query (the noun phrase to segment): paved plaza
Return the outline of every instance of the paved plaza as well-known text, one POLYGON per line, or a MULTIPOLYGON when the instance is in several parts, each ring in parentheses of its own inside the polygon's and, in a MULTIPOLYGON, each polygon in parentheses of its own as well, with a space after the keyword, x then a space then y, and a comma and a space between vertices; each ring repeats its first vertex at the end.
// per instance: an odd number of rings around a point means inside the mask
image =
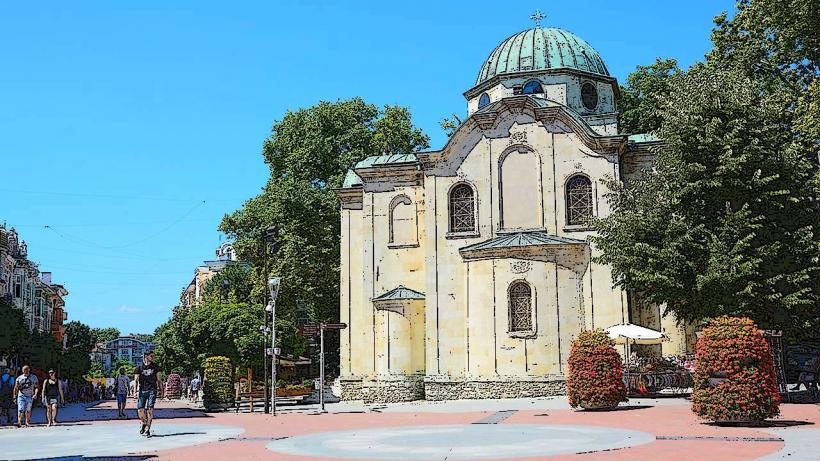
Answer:
MULTIPOLYGON (((585 460, 671 460, 817 460, 816 440, 820 440, 820 404, 783 404, 781 418, 759 427, 723 427, 699 422, 690 411, 689 402, 683 399, 635 399, 614 411, 587 412, 570 410, 564 398, 436 402, 417 402, 387 405, 344 403, 328 405, 328 413, 320 414, 315 406, 283 407, 277 417, 262 414, 206 413, 183 402, 160 401, 154 428, 155 437, 146 439, 139 436, 137 419, 117 420, 113 402, 68 407, 63 411, 60 426, 49 428, 39 424, 29 429, 0 428, 1 459, 92 459, 157 460, 262 459, 292 461, 327 460, 547 460, 556 461, 585 460)), ((35 422, 42 422, 42 408, 35 411, 35 422)))

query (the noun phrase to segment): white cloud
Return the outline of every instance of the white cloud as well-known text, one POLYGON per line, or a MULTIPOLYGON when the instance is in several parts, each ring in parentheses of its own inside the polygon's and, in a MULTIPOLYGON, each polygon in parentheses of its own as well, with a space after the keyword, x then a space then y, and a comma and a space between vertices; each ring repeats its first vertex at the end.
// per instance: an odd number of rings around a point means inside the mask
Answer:
POLYGON ((125 313, 129 314, 142 312, 142 309, 135 307, 124 305, 123 305, 119 307, 118 311, 121 313, 125 313))

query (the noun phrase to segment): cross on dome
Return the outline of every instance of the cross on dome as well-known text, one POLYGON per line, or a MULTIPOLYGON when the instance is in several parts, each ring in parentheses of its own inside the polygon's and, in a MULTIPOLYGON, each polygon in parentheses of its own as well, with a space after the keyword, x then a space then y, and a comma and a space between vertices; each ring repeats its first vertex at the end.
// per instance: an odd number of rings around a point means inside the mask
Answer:
POLYGON ((536 9, 532 15, 529 18, 535 22, 535 26, 538 27, 536 28, 541 27, 541 20, 545 18, 547 16, 541 12, 540 9, 536 9))

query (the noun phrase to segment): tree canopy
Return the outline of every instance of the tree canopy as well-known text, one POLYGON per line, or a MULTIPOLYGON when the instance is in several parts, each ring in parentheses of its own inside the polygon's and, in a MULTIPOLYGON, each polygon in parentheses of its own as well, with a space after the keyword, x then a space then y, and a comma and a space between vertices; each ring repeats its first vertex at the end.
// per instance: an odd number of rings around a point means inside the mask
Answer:
POLYGON ((267 301, 265 278, 272 274, 282 278, 280 294, 277 302, 277 326, 283 332, 285 343, 294 346, 301 343, 292 326, 302 314, 299 310, 307 310, 324 319, 338 319, 339 291, 340 217, 338 200, 333 189, 340 187, 347 170, 357 162, 371 155, 407 153, 428 147, 428 137, 412 124, 410 112, 404 107, 388 106, 381 109, 358 98, 333 102, 322 102, 314 106, 286 113, 282 120, 275 123, 271 135, 264 143, 262 155, 270 170, 270 176, 261 194, 244 203, 242 208, 224 217, 219 229, 234 240, 234 247, 240 259, 252 264, 254 269, 254 288, 252 298, 257 302, 267 301), (278 229, 272 241, 265 238, 271 225, 278 229))
POLYGON ((628 76, 626 84, 620 87, 620 96, 618 100, 620 131, 627 134, 655 133, 660 128, 662 121, 661 106, 682 74, 675 59, 657 59, 655 63, 647 66, 638 66, 636 70, 628 76))
POLYGON ((108 328, 91 328, 91 334, 92 338, 95 345, 101 342, 107 342, 115 339, 121 336, 121 332, 116 328, 110 327, 108 328))
POLYGON ((226 356, 236 365, 261 369, 264 340, 259 328, 263 324, 265 312, 260 304, 232 303, 222 303, 209 300, 196 307, 186 308, 177 308, 170 320, 158 328, 155 335, 157 344, 156 353, 158 361, 165 370, 190 376, 200 369, 204 359, 213 356, 226 356))
MULTIPOLYGON (((627 185, 611 183, 614 193, 608 197, 614 213, 596 223, 599 234, 593 241, 603 251, 599 261, 612 265, 615 284, 642 294, 651 302, 664 304, 681 319, 696 320, 725 314, 751 317, 760 327, 783 329, 792 335, 816 333, 820 320, 815 311, 820 302, 820 204, 817 185, 817 136, 808 135, 820 114, 806 109, 817 102, 806 94, 818 84, 817 30, 806 25, 817 21, 817 2, 785 2, 741 0, 735 17, 718 16, 712 36, 714 47, 705 61, 670 79, 671 86, 655 88, 638 107, 653 107, 642 114, 658 114, 658 132, 665 144, 657 150, 656 168, 627 185)), ((646 81, 645 68, 634 81, 646 81)))

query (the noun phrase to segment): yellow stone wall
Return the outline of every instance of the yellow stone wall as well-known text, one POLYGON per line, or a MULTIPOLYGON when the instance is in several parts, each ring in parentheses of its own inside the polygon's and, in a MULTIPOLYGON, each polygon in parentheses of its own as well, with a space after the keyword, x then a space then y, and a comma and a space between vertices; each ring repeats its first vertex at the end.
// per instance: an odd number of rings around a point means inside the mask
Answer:
MULTIPOLYGON (((566 224, 565 184, 572 175, 583 172, 591 181, 595 216, 606 216, 610 211, 604 197, 608 192, 603 179, 619 178, 619 154, 598 154, 560 120, 546 126, 526 111, 502 113, 492 129, 474 129, 449 148, 447 161, 425 172, 414 186, 388 178, 365 182, 360 208, 342 207, 341 317, 349 326, 342 339, 342 379, 376 382, 404 376, 422 376, 434 382, 485 381, 513 381, 564 377, 571 342, 583 329, 606 328, 629 320, 628 296, 621 289, 613 288, 610 268, 591 261, 598 250, 590 245, 569 245, 547 255, 522 259, 512 257, 466 261, 458 249, 518 230, 539 230, 558 237, 586 240, 591 230, 566 224), (449 233, 449 190, 460 182, 470 184, 476 196, 477 232, 471 235, 449 233), (534 332, 510 334, 507 289, 515 280, 526 280, 533 290, 534 332), (425 294, 424 300, 410 302, 402 312, 375 309, 372 299, 401 285, 425 294), (415 224, 404 212, 401 225, 414 225, 416 229, 402 229, 402 242, 390 242, 390 206, 408 198, 415 211, 415 224)), ((668 315, 658 325, 674 339, 664 346, 664 353, 686 351, 686 336, 668 315)))

